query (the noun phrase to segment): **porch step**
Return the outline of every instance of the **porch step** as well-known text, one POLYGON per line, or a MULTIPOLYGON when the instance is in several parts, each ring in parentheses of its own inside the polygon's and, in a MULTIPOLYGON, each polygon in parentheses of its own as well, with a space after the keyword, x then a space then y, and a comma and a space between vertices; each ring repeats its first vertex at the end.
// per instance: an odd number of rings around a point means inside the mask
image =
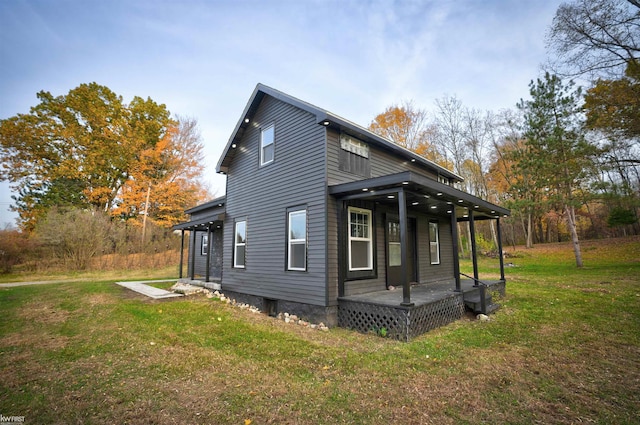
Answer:
MULTIPOLYGON (((481 308, 481 302, 479 290, 478 290, 467 293, 464 294, 464 301, 465 305, 475 313, 482 313, 481 308)), ((491 295, 488 292, 485 297, 486 314, 490 314, 498 309, 501 305, 493 303, 491 295)))

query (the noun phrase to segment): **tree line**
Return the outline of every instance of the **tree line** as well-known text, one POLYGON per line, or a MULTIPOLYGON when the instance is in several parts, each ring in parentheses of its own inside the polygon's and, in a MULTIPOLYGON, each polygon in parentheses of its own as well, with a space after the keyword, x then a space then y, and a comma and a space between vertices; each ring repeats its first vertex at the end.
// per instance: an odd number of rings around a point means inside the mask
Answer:
POLYGON ((68 269, 83 269, 95 267, 94 257, 110 258, 109 266, 144 267, 153 264, 139 256, 146 254, 155 261, 158 252, 178 252, 179 238, 172 234, 171 226, 186 219, 184 211, 210 197, 201 180, 204 167, 202 142, 196 119, 172 115, 165 105, 137 96, 127 103, 107 87, 94 83, 80 85, 60 97, 43 90, 36 95, 40 102, 27 113, 0 120, 0 179, 9 181, 14 192, 14 210, 18 212, 20 230, 4 229, 0 231, 0 268, 7 273, 18 263, 33 270, 68 269), (141 258, 133 264, 129 258, 133 253, 141 258))
POLYGON ((506 222, 513 243, 533 243, 572 240, 577 266, 582 266, 580 239, 632 234, 639 234, 640 178, 640 2, 629 0, 574 0, 559 7, 547 33, 548 63, 544 64, 545 73, 529 83, 529 98, 520 100, 514 108, 497 111, 482 111, 464 106, 455 96, 447 96, 436 100, 432 110, 422 109, 407 101, 392 105, 373 119, 369 126, 371 130, 451 170, 465 178, 462 189, 510 208, 513 214, 506 222), (585 91, 574 82, 575 77, 589 82, 585 91))

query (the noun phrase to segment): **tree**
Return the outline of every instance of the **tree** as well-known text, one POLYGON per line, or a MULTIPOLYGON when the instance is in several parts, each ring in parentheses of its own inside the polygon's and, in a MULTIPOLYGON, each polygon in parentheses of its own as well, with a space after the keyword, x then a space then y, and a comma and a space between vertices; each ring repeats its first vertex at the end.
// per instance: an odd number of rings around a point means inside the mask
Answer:
POLYGON ((555 71, 566 76, 590 75, 590 76, 606 74, 619 76, 628 62, 640 58, 640 6, 638 1, 614 0, 575 0, 570 3, 564 3, 559 6, 547 37, 547 45, 557 56, 554 65, 555 71))
POLYGON ((38 222, 35 231, 36 238, 51 255, 65 262, 70 269, 82 270, 87 268, 90 264, 91 259, 95 257, 104 247, 105 240, 111 231, 112 225, 107 215, 103 211, 72 208, 60 208, 54 207, 48 211, 44 218, 38 222))
POLYGON ((587 91, 584 105, 587 119, 586 123, 589 128, 602 131, 615 138, 623 137, 638 142, 640 138, 640 62, 629 61, 627 65, 625 76, 621 78, 611 80, 599 79, 594 86, 587 91))
MULTIPOLYGON (((169 227, 183 220, 183 211, 194 205, 194 200, 202 200, 208 196, 199 180, 203 170, 203 148, 196 120, 191 118, 178 117, 176 122, 167 131, 161 140, 153 146, 140 152, 138 164, 131 172, 130 178, 124 184, 111 214, 126 219, 137 219, 145 214, 156 224, 163 227, 169 227)), ((141 224, 140 220, 134 220, 134 223, 141 224)))
POLYGON ((465 138, 465 111, 461 101, 455 97, 446 97, 436 100, 436 111, 435 115, 436 135, 436 141, 439 151, 443 152, 446 161, 453 163, 453 171, 459 175, 462 171, 462 167, 464 162, 467 157, 467 148, 465 138))
MULTIPOLYGON (((38 220, 53 206, 68 206, 83 209, 93 208, 112 213, 115 208, 122 208, 127 190, 124 186, 154 184, 157 188, 169 181, 178 181, 186 188, 181 176, 192 179, 195 164, 185 159, 186 151, 195 147, 180 142, 179 135, 180 123, 172 119, 165 105, 159 104, 148 98, 134 97, 129 105, 107 87, 92 83, 82 84, 65 95, 56 97, 45 91, 38 93, 39 104, 32 108, 28 114, 22 114, 0 121, 0 158, 2 162, 1 179, 9 180, 16 191, 16 209, 26 230, 33 230, 38 220)), ((166 208, 181 212, 185 204, 194 204, 199 193, 191 189, 178 195, 173 191, 165 203, 166 208)), ((201 161, 201 153, 190 151, 195 161, 201 161)), ((196 140, 192 145, 199 146, 200 141, 196 140)))
POLYGON ((435 149, 432 142, 434 135, 434 131, 433 126, 429 124, 427 112, 414 106, 412 102, 404 102, 399 105, 393 105, 389 107, 382 113, 377 115, 369 125, 369 130, 385 138, 426 158, 442 165, 444 160, 435 149))
POLYGON ((581 92, 580 88, 574 89, 573 81, 566 84, 556 76, 546 73, 544 78, 530 83, 531 100, 521 100, 518 105, 524 117, 524 135, 527 148, 527 157, 520 158, 519 166, 524 170, 533 170, 537 180, 535 190, 548 191, 550 202, 562 206, 572 238, 577 267, 583 267, 579 240, 576 225, 576 206, 580 206, 576 190, 583 184, 594 168, 594 158, 597 153, 596 147, 587 140, 584 135, 580 104, 581 92))

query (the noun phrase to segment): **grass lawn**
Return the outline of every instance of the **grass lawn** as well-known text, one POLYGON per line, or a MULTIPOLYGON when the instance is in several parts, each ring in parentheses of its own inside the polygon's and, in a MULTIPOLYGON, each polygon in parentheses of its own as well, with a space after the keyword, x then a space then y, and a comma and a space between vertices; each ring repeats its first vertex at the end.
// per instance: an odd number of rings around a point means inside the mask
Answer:
MULTIPOLYGON (((323 332, 292 325, 201 297, 159 302, 148 300, 108 281, 76 282, 0 289, 0 415, 25 417, 25 423, 67 424, 72 423, 239 424, 432 423, 436 424, 481 423, 564 423, 637 424, 640 407, 640 237, 583 243, 585 268, 576 270, 568 243, 518 250, 507 273, 507 297, 500 301, 503 306, 487 323, 466 318, 405 343, 340 329, 323 332)), ((497 274, 496 259, 480 263, 481 278, 497 274)))

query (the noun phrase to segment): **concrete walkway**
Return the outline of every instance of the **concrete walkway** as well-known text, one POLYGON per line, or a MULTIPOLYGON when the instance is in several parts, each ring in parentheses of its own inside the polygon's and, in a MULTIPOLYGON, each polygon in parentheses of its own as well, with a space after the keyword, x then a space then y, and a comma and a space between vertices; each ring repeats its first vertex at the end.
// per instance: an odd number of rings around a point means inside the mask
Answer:
POLYGON ((68 280, 58 280, 36 281, 13 282, 5 283, 0 283, 0 288, 7 288, 23 286, 39 285, 48 284, 62 283, 83 282, 90 281, 90 279, 70 279, 68 280))
POLYGON ((154 299, 165 299, 170 298, 181 297, 184 295, 168 291, 148 285, 145 283, 158 282, 167 282, 176 281, 175 280, 166 280, 144 281, 129 281, 115 282, 116 284, 134 291, 154 299))

